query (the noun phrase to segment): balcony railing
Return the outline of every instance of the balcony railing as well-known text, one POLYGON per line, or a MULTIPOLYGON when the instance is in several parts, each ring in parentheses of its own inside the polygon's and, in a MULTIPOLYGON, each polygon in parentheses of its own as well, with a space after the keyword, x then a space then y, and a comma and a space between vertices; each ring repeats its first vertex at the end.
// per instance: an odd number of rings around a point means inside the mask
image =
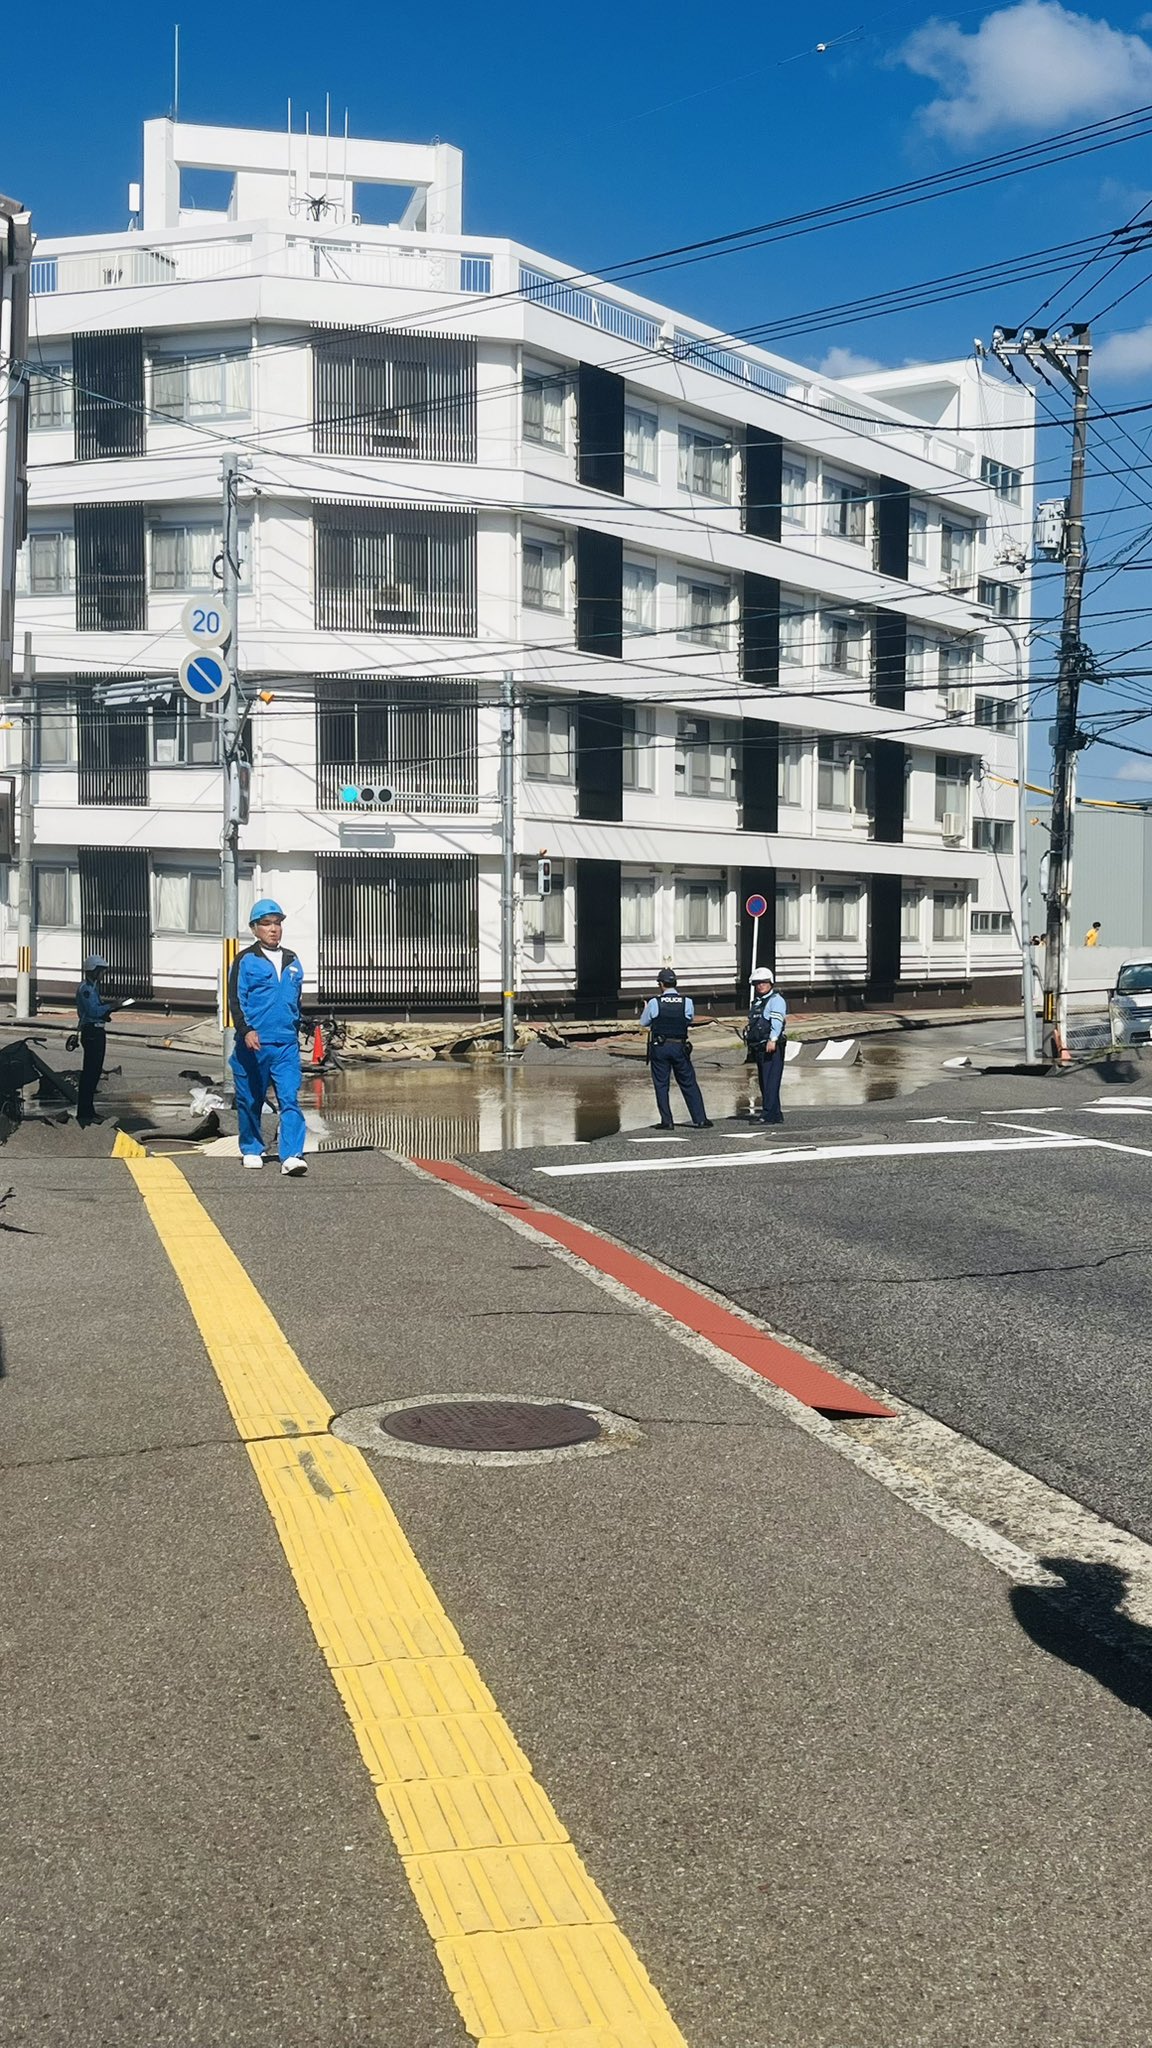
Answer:
POLYGON ((31 291, 35 296, 263 274, 451 292, 488 293, 492 286, 492 255, 409 243, 338 242, 325 238, 239 234, 225 238, 147 245, 138 242, 34 258, 31 267, 31 291))

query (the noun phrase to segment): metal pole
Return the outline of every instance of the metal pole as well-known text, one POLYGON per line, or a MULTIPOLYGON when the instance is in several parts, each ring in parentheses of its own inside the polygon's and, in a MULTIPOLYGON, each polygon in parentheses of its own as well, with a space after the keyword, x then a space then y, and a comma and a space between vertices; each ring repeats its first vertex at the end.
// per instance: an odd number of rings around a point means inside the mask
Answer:
MULTIPOLYGON (((27 462, 26 453, 28 388, 25 367, 28 342, 30 275, 33 241, 30 218, 19 202, 0 197, 0 376, 6 385, 0 404, 0 703, 14 695, 15 588, 17 555, 26 533, 27 462)), ((32 1016, 32 819, 31 786, 34 712, 30 637, 26 635, 22 690, 19 804, 18 897, 18 945, 15 1015, 22 1022, 32 1016)))
POLYGON ((29 1022, 34 1017, 33 988, 34 814, 32 796, 32 777, 34 746, 34 660, 30 633, 25 633, 21 688, 24 699, 20 718, 21 748, 18 812, 18 923, 15 1016, 17 1022, 29 1022))
POLYGON ((1078 701, 1083 662, 1080 623, 1085 560, 1084 537, 1084 495, 1088 425, 1090 333, 1084 326, 1066 350, 1075 360, 1070 375, 1074 391, 1072 462, 1064 549, 1065 581, 1058 677, 1046 938, 1044 1013, 1044 1051, 1049 1060, 1068 1060, 1067 1024, 1075 769, 1078 744, 1078 701))
POLYGON ((232 684, 222 701, 220 714, 223 794, 223 815, 221 847, 222 916, 221 1017, 225 1066, 232 1055, 234 1040, 228 1006, 228 982, 238 946, 239 904, 239 838, 240 782, 237 758, 242 721, 238 671, 238 597, 239 569, 238 500, 239 456, 231 451, 222 458, 221 475, 223 484, 221 599, 231 623, 230 636, 220 652, 232 684))
POLYGON ((1033 983, 1034 967, 1032 957, 1027 843, 1028 691, 1024 668, 1023 648, 1020 636, 1008 622, 1000 621, 1012 641, 1016 663, 1017 699, 1016 708, 1017 798, 1016 830, 1019 866, 1018 927, 1021 953, 1024 1050, 1026 1064, 1035 1064, 1039 1058, 1033 983))
POLYGON ((502 1050, 505 1056, 515 1051, 515 701, 512 672, 504 671, 500 716, 500 782, 502 850, 501 913, 502 1035, 502 1050))

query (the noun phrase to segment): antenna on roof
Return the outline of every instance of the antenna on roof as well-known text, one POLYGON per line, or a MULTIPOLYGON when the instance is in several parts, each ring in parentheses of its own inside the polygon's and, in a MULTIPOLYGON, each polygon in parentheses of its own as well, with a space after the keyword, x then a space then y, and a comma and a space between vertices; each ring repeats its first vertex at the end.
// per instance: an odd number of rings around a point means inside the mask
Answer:
POLYGON ((174 26, 174 73, 173 106, 172 118, 174 123, 179 122, 180 51, 180 26, 177 22, 174 26))

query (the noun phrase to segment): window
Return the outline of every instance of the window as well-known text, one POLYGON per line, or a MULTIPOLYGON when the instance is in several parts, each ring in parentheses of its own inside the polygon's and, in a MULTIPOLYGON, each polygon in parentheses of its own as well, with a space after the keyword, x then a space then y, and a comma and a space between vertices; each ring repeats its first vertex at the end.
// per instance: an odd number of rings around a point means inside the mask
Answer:
POLYGON ((782 604, 779 617, 780 657, 781 664, 791 666, 802 666, 805 660, 805 639, 806 613, 800 605, 782 604))
POLYGON ((75 537, 71 531, 56 530, 49 532, 31 531, 18 559, 19 588, 31 596, 58 596, 72 593, 75 588, 75 537))
MULTIPOLYGON (((209 524, 190 523, 157 525, 150 535, 150 587, 154 592, 211 590, 216 583, 215 568, 221 557, 223 542, 220 527, 209 524)), ((245 524, 238 529, 238 545, 240 584, 246 587, 249 580, 250 528, 245 524)))
POLYGON ((28 422, 30 430, 54 430, 71 429, 73 422, 73 389, 70 370, 64 365, 39 364, 29 369, 29 395, 28 422))
POLYGON ((1015 706, 1013 700, 1007 697, 994 697, 978 694, 975 698, 975 723, 996 730, 1010 729, 1015 723, 1015 706))
POLYGON ((800 526, 806 525, 807 505, 807 468, 803 465, 786 459, 782 465, 781 480, 781 522, 800 526))
POLYGON ((817 939, 827 941, 856 941, 859 934, 859 913, 860 891, 855 885, 818 885, 817 890, 817 939))
POLYGON ((522 599, 525 608, 554 611, 564 611, 564 550, 562 544, 538 540, 525 539, 522 545, 522 599))
POLYGON ((562 942, 565 935, 565 900, 563 868, 554 860, 551 864, 549 892, 542 896, 539 892, 539 869, 537 863, 527 863, 523 869, 522 910, 522 928, 524 941, 562 942))
POLYGON ((995 617, 1015 621, 1019 612, 1019 588, 1015 585, 991 579, 980 578, 978 584, 978 602, 991 609, 995 617))
POLYGON ((710 434, 696 427, 681 425, 679 431, 678 481, 680 489, 726 502, 730 499, 732 443, 726 438, 710 434))
POLYGON ((906 646, 906 683, 909 688, 919 688, 924 686, 927 678, 927 662, 929 643, 927 637, 922 634, 908 634, 906 646))
POLYGON ((730 641, 731 590, 727 585, 680 576, 677 580, 677 630, 679 637, 720 649, 728 649, 730 641))
POLYGON ((958 891, 934 892, 932 899, 932 936, 934 942, 960 942, 964 937, 966 897, 958 891))
POLYGON ((826 533, 861 544, 866 540, 868 496, 865 484, 826 476, 824 484, 826 533))
POLYGON ((904 889, 901 893, 901 940, 917 943, 920 941, 921 911, 922 898, 919 890, 904 889))
POLYGON ((655 938, 655 882, 653 877, 634 877, 624 876, 621 881, 621 942, 642 943, 653 942, 655 938))
POLYGON ((780 740, 778 756, 778 798, 781 803, 796 805, 802 802, 802 768, 805 750, 803 743, 799 739, 780 740))
POLYGON ((860 676, 864 673, 867 649, 867 627, 864 619, 845 615, 826 615, 823 619, 823 660, 826 667, 838 673, 860 676))
POLYGON ((537 703, 527 706, 524 722, 525 744, 525 774, 530 779, 570 784, 573 775, 572 756, 572 708, 566 703, 537 703))
POLYGON ((658 418, 655 413, 632 406, 624 406, 624 461, 626 470, 641 476, 655 478, 657 474, 658 418))
POLYGON ((151 712, 151 765, 156 767, 195 766, 212 766, 219 762, 219 719, 209 711, 207 715, 182 696, 171 695, 167 700, 155 702, 151 712))
POLYGON ((935 820, 941 824, 946 817, 962 818, 966 810, 969 764, 964 757, 937 754, 935 758, 935 820))
POLYGON ((998 853, 1010 853, 1014 845, 1013 821, 980 817, 973 820, 973 849, 998 853))
POLYGON ((926 507, 913 501, 909 509, 909 561, 923 566, 927 562, 928 544, 928 513, 926 507))
POLYGON ((777 940, 800 940, 800 889, 797 883, 778 883, 776 891, 775 920, 775 936, 777 940))
POLYGON ((625 560, 623 566, 622 599, 623 632, 627 634, 653 633, 656 626, 656 572, 654 567, 625 560))
POLYGON ((651 792, 655 787, 656 735, 655 712, 643 707, 625 705, 623 709, 622 727, 623 749, 623 788, 651 792))
POLYGON ((564 401, 566 380, 562 372, 525 369, 523 379, 523 435, 525 440, 544 446, 561 449, 565 446, 564 401))
POLYGON ((847 811, 871 811, 870 793, 871 765, 866 749, 857 741, 825 737, 818 740, 817 749, 818 774, 817 789, 817 808, 847 811))
POLYGON ((170 419, 193 421, 247 416, 250 411, 250 368, 248 352, 222 351, 204 355, 154 358, 152 365, 152 408, 170 419))
POLYGON ((679 716, 677 723, 675 777, 677 793, 695 797, 732 798, 735 794, 735 756, 728 729, 722 721, 700 717, 679 716))
POLYGON ((725 916, 726 888, 721 878, 697 878, 677 877, 675 884, 675 938, 678 943, 722 941, 725 937, 725 916))
POLYGON ((40 689, 37 693, 36 716, 36 765, 44 770, 75 765, 77 758, 77 728, 75 704, 66 690, 40 689))
POLYGON ((158 865, 153 872, 154 914, 156 931, 192 935, 219 936, 222 929, 222 886, 218 870, 158 865))
POLYGON ((952 585, 964 585, 971 583, 973 572, 974 544, 973 529, 968 525, 943 518, 941 525, 941 576, 952 585))
POLYGON ((35 874, 36 923, 43 929, 78 929, 81 921, 79 868, 63 865, 43 866, 37 864, 35 874))
POLYGON ((1015 503, 1020 503, 1022 472, 985 455, 981 461, 981 479, 999 495, 1015 503))
POLYGON ((974 934, 991 934, 1003 936, 1010 935, 1012 931, 1012 920, 1011 913, 1006 911, 975 911, 971 912, 971 929, 974 934))
POLYGON ((972 647, 968 641, 941 641, 939 649, 939 689, 942 694, 955 690, 965 690, 970 687, 972 676, 972 647))

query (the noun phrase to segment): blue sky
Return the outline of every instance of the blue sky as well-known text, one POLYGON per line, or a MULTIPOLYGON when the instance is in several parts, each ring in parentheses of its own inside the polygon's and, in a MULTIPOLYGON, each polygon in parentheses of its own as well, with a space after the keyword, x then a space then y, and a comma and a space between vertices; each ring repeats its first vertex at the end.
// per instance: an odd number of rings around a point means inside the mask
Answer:
MULTIPOLYGON (((0 147, 0 187, 31 205, 41 234, 85 233, 124 225, 128 180, 138 177, 141 120, 171 110, 173 20, 181 19, 181 117, 229 124, 281 126, 288 101, 323 122, 324 94, 359 134, 452 140, 466 150, 465 225, 474 234, 507 234, 590 269, 897 182, 1152 101, 1152 15, 1143 6, 1065 7, 1052 0, 939 10, 847 0, 730 9, 708 20, 685 0, 640 0, 625 11, 593 0, 580 10, 466 6, 445 0, 434 11, 284 0, 185 7, 58 0, 31 88, 8 98, 0 147)), ((1001 259, 1119 226, 1152 199, 1152 141, 1142 141, 886 217, 678 269, 634 286, 729 329, 1001 259)), ((831 348, 885 364, 966 353, 974 335, 1030 318, 1050 285, 1025 283, 789 341, 786 352, 818 364, 831 348)), ((1096 323, 1095 391, 1107 407, 1152 399, 1152 242, 1105 286, 1088 279, 1083 315, 1136 284, 1126 301, 1096 323)), ((1152 476, 1135 469, 1152 431, 1152 412, 1102 429, 1113 445, 1101 456, 1128 481, 1097 476, 1090 493, 1092 555, 1103 565, 1152 525, 1152 476)), ((1136 609, 1152 604, 1152 577, 1098 569, 1086 635, 1104 659, 1152 635, 1136 609)), ((1152 762, 1094 747, 1083 757, 1081 789, 1098 795, 1152 797, 1152 762)), ((1152 677, 1089 696, 1091 708, 1152 697, 1152 677)), ((1152 718, 1130 736, 1152 750, 1152 718)), ((1055 461, 1064 436, 1042 436, 1055 461)), ((1152 667, 1152 649, 1125 658, 1152 667)), ((1077 310, 1066 293, 1053 312, 1077 310)))

